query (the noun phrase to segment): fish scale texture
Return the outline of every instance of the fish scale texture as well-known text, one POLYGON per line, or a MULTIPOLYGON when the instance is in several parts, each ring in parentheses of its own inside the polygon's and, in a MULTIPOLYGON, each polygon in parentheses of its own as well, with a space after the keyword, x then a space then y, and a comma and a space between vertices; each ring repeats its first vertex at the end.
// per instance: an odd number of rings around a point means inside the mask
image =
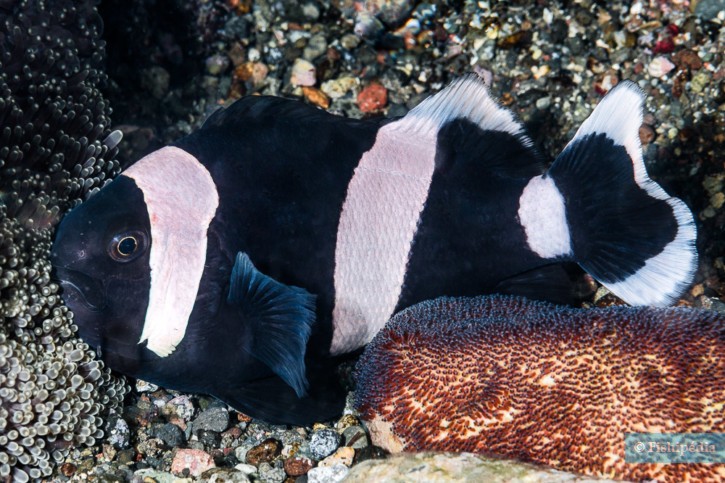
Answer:
POLYGON ((411 451, 434 450, 494 454, 545 464, 580 473, 635 480, 654 479, 665 481, 722 481, 725 476, 725 464, 627 464, 624 459, 624 432, 725 432, 723 412, 712 407, 725 401, 725 317, 712 312, 686 309, 616 308, 597 310, 568 309, 514 297, 494 296, 466 299, 443 298, 420 304, 397 314, 367 348, 358 365, 356 405, 371 428, 374 442, 390 449, 411 451))

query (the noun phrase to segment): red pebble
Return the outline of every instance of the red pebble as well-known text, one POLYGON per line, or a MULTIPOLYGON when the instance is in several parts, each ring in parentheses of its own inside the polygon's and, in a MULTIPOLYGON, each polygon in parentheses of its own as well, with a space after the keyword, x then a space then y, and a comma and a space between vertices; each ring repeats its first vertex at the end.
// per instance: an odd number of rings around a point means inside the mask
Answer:
POLYGON ((653 53, 658 54, 664 54, 673 52, 675 49, 675 45, 673 39, 668 37, 655 43, 655 47, 653 49, 653 53))
POLYGON ((358 105, 362 113, 372 113, 379 112, 387 103, 387 90, 383 85, 377 82, 372 82, 359 93, 357 99, 358 105))

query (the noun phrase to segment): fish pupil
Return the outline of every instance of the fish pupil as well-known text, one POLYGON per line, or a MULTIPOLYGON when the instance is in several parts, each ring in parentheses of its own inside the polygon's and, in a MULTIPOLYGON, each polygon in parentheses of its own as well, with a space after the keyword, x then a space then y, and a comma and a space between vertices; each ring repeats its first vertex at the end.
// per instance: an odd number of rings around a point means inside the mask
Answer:
POLYGON ((136 251, 137 247, 137 242, 135 238, 129 236, 122 239, 118 244, 118 251, 120 255, 125 256, 130 256, 136 251))

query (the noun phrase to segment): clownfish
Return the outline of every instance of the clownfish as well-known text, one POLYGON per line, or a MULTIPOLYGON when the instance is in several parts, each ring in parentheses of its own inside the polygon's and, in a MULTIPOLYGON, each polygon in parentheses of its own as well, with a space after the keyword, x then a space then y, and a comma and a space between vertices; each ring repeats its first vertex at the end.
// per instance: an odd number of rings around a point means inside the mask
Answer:
POLYGON ((548 169, 514 114, 496 103, 482 79, 471 75, 460 78, 398 119, 346 119, 296 101, 270 97, 246 97, 212 114, 199 130, 140 159, 60 221, 52 250, 52 261, 82 338, 115 370, 177 390, 211 394, 247 414, 277 423, 305 424, 334 417, 343 409, 344 393, 330 369, 330 358, 354 352, 370 341, 393 314, 416 303, 441 296, 470 296, 499 292, 558 301, 570 282, 564 266, 575 263, 629 304, 663 306, 674 302, 692 281, 697 263, 696 232, 691 211, 647 176, 639 140, 644 95, 634 83, 623 81, 607 94, 548 169))

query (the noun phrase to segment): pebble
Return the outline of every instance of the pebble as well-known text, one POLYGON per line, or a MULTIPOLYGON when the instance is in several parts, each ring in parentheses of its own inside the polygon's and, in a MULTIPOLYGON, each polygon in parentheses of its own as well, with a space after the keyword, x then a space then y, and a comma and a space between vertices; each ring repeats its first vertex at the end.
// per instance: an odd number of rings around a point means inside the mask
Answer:
POLYGON ((220 433, 224 431, 229 427, 230 419, 229 412, 224 408, 216 407, 212 407, 200 413, 192 424, 192 431, 195 433, 201 430, 212 431, 220 433))
POLYGON ((206 59, 206 68, 207 72, 211 75, 219 75, 225 72, 231 63, 229 59, 226 55, 216 54, 206 59))
POLYGON ((170 473, 156 470, 152 468, 144 468, 134 472, 132 482, 152 483, 183 483, 190 482, 190 479, 185 478, 180 480, 170 473))
POLYGON ((363 10, 358 12, 355 19, 354 33, 360 37, 366 39, 374 39, 381 35, 385 28, 381 21, 368 11, 363 10))
POLYGON ((320 460, 330 455, 340 446, 341 438, 337 431, 330 429, 323 429, 314 432, 311 437, 309 444, 311 454, 316 460, 320 460))
POLYGON ((235 470, 236 470, 247 476, 254 475, 258 470, 255 466, 243 463, 241 463, 234 466, 235 470))
POLYGON ((322 83, 321 87, 321 91, 334 100, 342 97, 359 85, 359 81, 357 78, 349 76, 344 76, 336 79, 332 79, 322 83))
POLYGON ((293 64, 290 79, 291 84, 294 86, 314 86, 316 82, 316 74, 314 65, 305 59, 297 58, 293 64))
POLYGON ((286 475, 285 471, 281 468, 274 467, 268 463, 262 463, 259 468, 259 479, 261 483, 281 483, 285 481, 287 475, 286 475))
POLYGON ((690 82, 690 90, 694 93, 698 94, 703 92, 703 91, 710 82, 710 77, 707 73, 703 72, 699 72, 695 75, 694 75, 690 82))
POLYGON ((205 475, 204 483, 247 483, 251 482, 247 475, 234 469, 224 468, 217 468, 209 470, 205 475))
POLYGON ((326 38, 324 34, 318 34, 311 37, 303 51, 303 56, 305 60, 311 61, 325 54, 327 50, 328 46, 326 38))
POLYGON ((339 448, 331 455, 325 458, 319 462, 318 467, 328 467, 337 465, 341 464, 348 467, 352 465, 355 454, 355 450, 353 448, 344 446, 339 448))
POLYGON ((120 449, 129 447, 130 443, 130 429, 127 422, 121 417, 118 415, 114 414, 109 418, 110 428, 107 439, 108 442, 115 447, 120 449))
POLYGON ((644 124, 639 127, 639 137, 642 145, 646 145, 652 142, 655 138, 656 134, 653 128, 648 125, 644 124))
POLYGON ((178 449, 173 459, 171 466, 171 472, 178 476, 185 476, 184 470, 188 468, 188 474, 194 477, 198 477, 203 473, 208 470, 215 467, 214 459, 207 453, 201 450, 195 449, 178 449))
POLYGON ((177 418, 185 422, 190 421, 194 414, 194 406, 189 396, 181 395, 173 398, 164 405, 161 409, 161 414, 169 418, 177 418))
POLYGON ((361 449, 369 445, 367 435, 363 427, 358 425, 354 425, 356 426, 351 426, 345 429, 342 434, 343 444, 350 447, 354 449, 361 449))
POLYGON ((310 459, 305 457, 296 456, 289 458, 284 461, 284 469, 287 474, 294 477, 300 476, 308 473, 313 467, 315 463, 310 459))
POLYGON ((357 35, 351 34, 346 34, 341 37, 340 43, 344 49, 351 50, 357 48, 360 43, 360 39, 357 35))
POLYGON ((322 91, 314 87, 308 87, 306 86, 302 88, 303 95, 307 101, 314 105, 325 109, 329 108, 330 104, 330 98, 322 91))
POLYGON ((256 466, 258 466, 262 463, 268 463, 275 459, 281 452, 282 446, 281 442, 272 438, 270 438, 265 440, 258 445, 253 447, 246 452, 245 459, 246 463, 256 466))
POLYGON ((136 391, 140 393, 149 392, 154 392, 158 390, 159 386, 149 382, 137 378, 135 386, 136 391))
POLYGON ((377 82, 371 82, 358 94, 357 103, 362 113, 375 113, 381 111, 387 103, 387 91, 383 85, 377 82))
POLYGON ((374 14, 387 24, 394 25, 401 23, 410 13, 413 7, 416 2, 409 0, 368 0, 363 3, 363 7, 372 14, 374 14))
POLYGON ((658 78, 662 77, 666 75, 675 68, 675 64, 673 64, 670 60, 663 56, 658 56, 653 59, 650 63, 647 68, 648 73, 652 76, 658 78))
POLYGON ((160 438, 168 447, 177 447, 183 445, 185 442, 185 436, 183 431, 177 425, 170 423, 166 423, 155 427, 152 432, 153 437, 160 438))
POLYGON ((340 464, 327 467, 317 467, 312 469, 307 473, 308 483, 334 483, 342 481, 346 477, 350 470, 347 466, 340 464))
POLYGON ((536 102, 535 104, 537 109, 541 110, 545 110, 549 108, 551 103, 551 97, 549 96, 544 96, 546 97, 539 98, 536 102))

